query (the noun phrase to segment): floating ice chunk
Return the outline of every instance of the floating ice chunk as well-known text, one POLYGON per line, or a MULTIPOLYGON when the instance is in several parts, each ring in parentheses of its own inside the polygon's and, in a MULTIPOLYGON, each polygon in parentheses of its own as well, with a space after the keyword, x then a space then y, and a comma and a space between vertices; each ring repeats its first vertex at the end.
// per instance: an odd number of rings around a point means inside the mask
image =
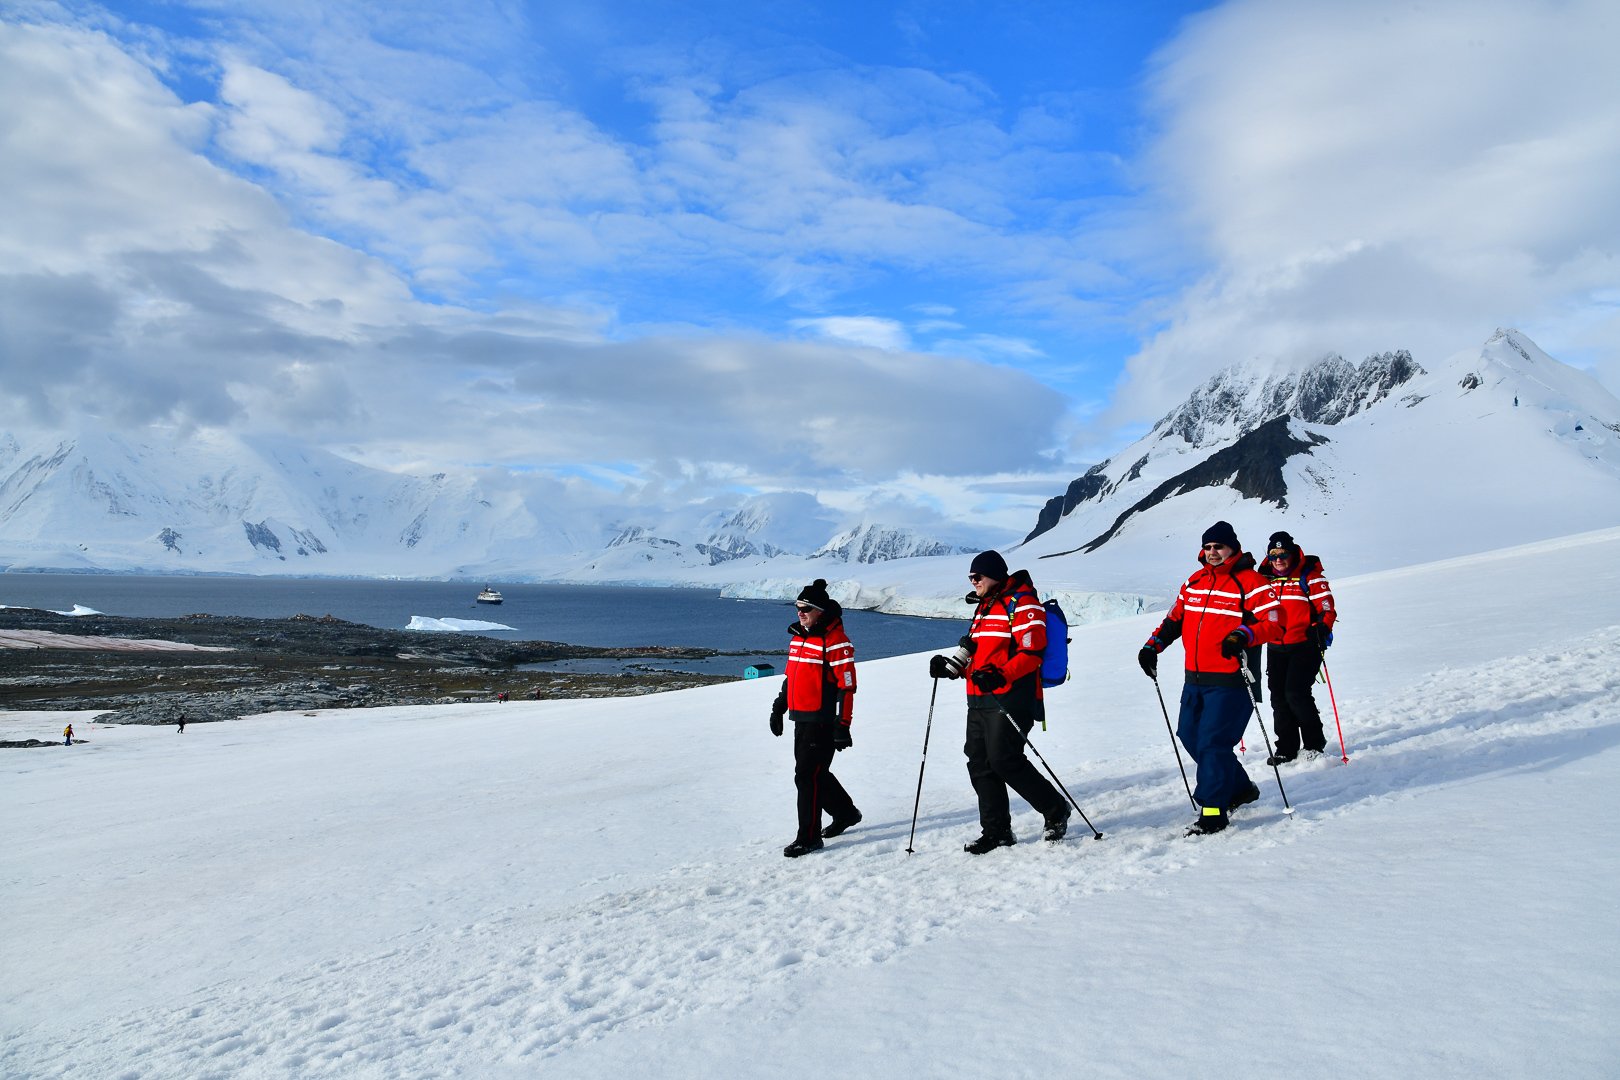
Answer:
POLYGON ((437 632, 474 632, 515 631, 516 628, 502 624, 474 620, 452 619, 442 619, 420 616, 412 616, 406 630, 437 632))

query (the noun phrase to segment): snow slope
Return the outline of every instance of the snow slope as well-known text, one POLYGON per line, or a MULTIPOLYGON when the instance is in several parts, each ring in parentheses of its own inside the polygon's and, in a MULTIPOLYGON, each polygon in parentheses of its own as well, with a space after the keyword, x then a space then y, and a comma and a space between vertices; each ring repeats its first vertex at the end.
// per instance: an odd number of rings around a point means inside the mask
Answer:
MULTIPOLYGON (((74 723, 87 745, 4 752, 0 797, 8 838, 0 857, 8 929, 0 949, 0 1074, 10 1077, 750 1076, 876 1076, 1609 1077, 1620 1075, 1620 866, 1609 803, 1620 773, 1620 529, 1334 581, 1344 614, 1329 662, 1351 756, 1283 770, 1296 815, 1287 819, 1253 727, 1247 765, 1266 795, 1216 838, 1183 839, 1190 811, 1157 702, 1133 655, 1157 613, 1075 630, 1075 680, 1051 698, 1052 725, 1035 742, 1106 839, 1038 844, 1039 818, 1015 799, 1020 846, 976 859, 959 850, 977 823, 960 755, 960 688, 940 687, 913 856, 905 854, 930 689, 921 655, 863 664, 853 747, 836 764, 866 821, 816 855, 789 862, 778 853, 792 833, 791 747, 765 731, 775 681, 745 682, 644 698, 287 714, 175 731, 74 723)), ((37 712, 0 719, 6 738, 55 735, 67 718, 37 712)))

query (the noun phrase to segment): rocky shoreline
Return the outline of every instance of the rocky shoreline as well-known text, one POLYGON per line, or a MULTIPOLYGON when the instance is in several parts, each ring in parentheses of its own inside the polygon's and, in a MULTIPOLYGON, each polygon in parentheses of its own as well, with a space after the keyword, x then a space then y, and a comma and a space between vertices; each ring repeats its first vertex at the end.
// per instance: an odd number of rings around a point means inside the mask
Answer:
POLYGON ((106 640, 107 648, 0 648, 0 710, 109 710, 97 723, 166 724, 222 721, 265 712, 498 700, 630 696, 730 681, 732 677, 660 670, 659 661, 703 659, 722 654, 712 650, 668 647, 597 648, 542 641, 510 641, 468 634, 386 630, 324 616, 297 615, 281 620, 195 614, 176 618, 137 618, 103 615, 72 616, 26 608, 0 608, 0 631, 34 631, 106 640), (571 659, 632 660, 634 669, 612 674, 525 670, 522 666, 571 659), (180 643, 228 651, 131 649, 135 639, 180 643))

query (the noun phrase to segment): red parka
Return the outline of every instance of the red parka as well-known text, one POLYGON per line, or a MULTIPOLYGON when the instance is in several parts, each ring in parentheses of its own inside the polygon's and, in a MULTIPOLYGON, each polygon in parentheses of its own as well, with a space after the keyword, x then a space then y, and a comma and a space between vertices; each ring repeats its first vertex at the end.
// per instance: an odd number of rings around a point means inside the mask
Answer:
POLYGON ((852 719, 852 700, 856 687, 854 648, 843 628, 841 618, 834 618, 805 630, 796 625, 790 627, 791 637, 784 681, 787 708, 795 721, 830 721, 836 719, 848 726, 852 719))
MULTIPOLYGON (((1042 700, 1041 681, 1038 676, 1046 643, 1045 612, 1026 570, 1018 570, 995 592, 980 600, 972 618, 968 637, 972 641, 973 656, 966 674, 991 666, 998 668, 1007 682, 995 692, 1004 696, 1022 679, 1031 679, 1034 700, 1042 700)), ((983 691, 969 679, 965 690, 970 698, 984 695, 983 691)))
POLYGON ((1180 637, 1183 641, 1188 682, 1218 685, 1228 683, 1242 685, 1238 657, 1222 656, 1221 641, 1238 628, 1245 630, 1248 646, 1281 642, 1281 606, 1274 595, 1269 582, 1256 571, 1253 556, 1245 552, 1235 554, 1216 567, 1201 565, 1181 588, 1171 610, 1146 642, 1159 653, 1180 637))
POLYGON ((1259 571, 1270 582, 1273 594, 1280 604, 1282 632, 1279 644, 1297 644, 1307 641, 1307 629, 1313 623, 1321 623, 1330 631, 1336 619, 1336 611, 1329 581, 1323 576, 1319 558, 1313 555, 1301 555, 1286 571, 1278 572, 1269 560, 1259 571))

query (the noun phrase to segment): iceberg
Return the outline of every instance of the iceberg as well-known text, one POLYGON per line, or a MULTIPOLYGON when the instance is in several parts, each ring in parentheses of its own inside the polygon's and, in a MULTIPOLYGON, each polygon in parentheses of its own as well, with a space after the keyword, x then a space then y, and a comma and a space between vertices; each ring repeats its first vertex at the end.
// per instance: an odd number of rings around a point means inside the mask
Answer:
POLYGON ((442 619, 420 616, 412 616, 406 629, 414 631, 441 632, 476 632, 515 631, 516 628, 502 624, 475 620, 453 619, 442 619))

